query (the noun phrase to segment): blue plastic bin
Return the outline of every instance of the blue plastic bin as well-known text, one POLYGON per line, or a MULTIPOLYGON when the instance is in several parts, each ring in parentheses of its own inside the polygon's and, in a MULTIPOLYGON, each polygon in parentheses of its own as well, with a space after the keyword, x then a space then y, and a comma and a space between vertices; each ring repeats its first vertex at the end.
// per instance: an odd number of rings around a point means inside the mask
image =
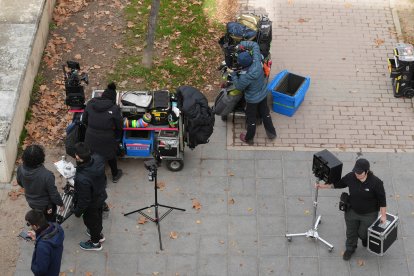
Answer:
POLYGON ((123 140, 124 147, 126 151, 126 155, 128 156, 143 157, 147 157, 151 156, 152 151, 154 142, 154 131, 150 130, 139 130, 135 131, 127 130, 124 131, 123 140))
POLYGON ((272 94, 273 98, 273 111, 291 117, 296 111, 300 105, 303 101, 309 87, 310 83, 310 77, 304 77, 290 73, 286 69, 277 74, 274 78, 270 83, 267 88, 272 94))

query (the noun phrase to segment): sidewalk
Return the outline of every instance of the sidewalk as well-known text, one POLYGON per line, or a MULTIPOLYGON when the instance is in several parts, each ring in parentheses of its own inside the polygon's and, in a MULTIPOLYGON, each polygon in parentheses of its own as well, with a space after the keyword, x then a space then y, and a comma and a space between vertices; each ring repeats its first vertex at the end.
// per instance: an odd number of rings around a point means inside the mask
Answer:
MULTIPOLYGON (((272 117, 279 137, 273 141, 266 139, 263 127, 258 127, 259 132, 255 140, 257 146, 268 147, 299 151, 321 148, 353 152, 363 151, 382 152, 414 152, 414 117, 412 99, 393 98, 392 88, 387 67, 387 58, 392 56, 397 40, 389 0, 355 1, 324 1, 320 2, 300 0, 256 1, 242 1, 249 11, 263 12, 265 8, 273 22, 272 58, 273 64, 271 76, 285 69, 293 73, 311 78, 311 84, 304 101, 292 118, 272 112, 272 117)), ((229 124, 228 146, 243 146, 238 137, 244 129, 244 119, 237 119, 235 125, 229 124)))
MULTIPOLYGON (((154 223, 138 224, 139 213, 124 217, 124 213, 148 206, 154 202, 153 182, 149 182, 142 160, 121 160, 119 165, 126 173, 117 184, 107 183, 111 213, 104 221, 105 244, 102 252, 84 252, 77 243, 88 238, 82 220, 72 217, 63 224, 66 237, 61 271, 68 275, 162 275, 175 276, 292 275, 327 275, 414 275, 414 242, 413 235, 414 189, 413 154, 400 152, 414 148, 411 133, 414 127, 412 108, 406 100, 393 98, 386 68, 386 59, 391 53, 396 41, 392 33, 393 28, 390 10, 385 0, 343 2, 338 0, 312 5, 305 0, 280 0, 240 1, 248 10, 267 11, 274 22, 272 53, 274 63, 273 74, 284 68, 296 73, 311 76, 311 87, 304 102, 294 117, 290 118, 272 113, 279 136, 273 145, 259 140, 256 147, 241 146, 236 138, 243 128, 241 120, 234 127, 230 122, 226 124, 217 117, 215 129, 210 143, 185 152, 184 169, 179 172, 170 172, 164 166, 158 170, 158 181, 166 186, 158 192, 158 203, 186 209, 185 212, 173 211, 160 222, 164 251, 159 250, 157 229, 154 223), (386 184, 388 212, 400 215, 399 238, 384 257, 377 257, 360 246, 349 262, 342 260, 345 237, 344 214, 337 209, 341 190, 320 190, 318 212, 322 217, 319 234, 336 248, 330 253, 325 246, 303 238, 296 238, 290 243, 284 238, 286 233, 306 232, 311 227, 314 178, 311 171, 313 153, 325 148, 344 151, 335 153, 344 164, 343 174, 351 170, 359 150, 370 161, 373 170, 386 184), (199 211, 191 207, 195 198, 201 205, 199 211), (384 39, 383 43, 376 48, 375 39, 384 39), (379 152, 394 149, 399 152, 379 152)), ((30 275, 30 263, 33 245, 22 241, 15 275, 30 275)), ((259 127, 259 138, 265 134, 263 128, 259 127)))

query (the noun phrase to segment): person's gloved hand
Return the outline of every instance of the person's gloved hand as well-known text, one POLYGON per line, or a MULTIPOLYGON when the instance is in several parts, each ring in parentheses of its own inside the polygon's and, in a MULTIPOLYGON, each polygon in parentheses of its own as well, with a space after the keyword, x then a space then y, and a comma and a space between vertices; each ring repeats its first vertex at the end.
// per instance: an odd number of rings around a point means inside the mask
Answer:
POLYGON ((235 71, 231 69, 232 68, 227 67, 226 70, 229 74, 233 73, 235 71))
POLYGON ((237 52, 241 52, 245 50, 245 47, 243 45, 239 44, 235 47, 237 52))

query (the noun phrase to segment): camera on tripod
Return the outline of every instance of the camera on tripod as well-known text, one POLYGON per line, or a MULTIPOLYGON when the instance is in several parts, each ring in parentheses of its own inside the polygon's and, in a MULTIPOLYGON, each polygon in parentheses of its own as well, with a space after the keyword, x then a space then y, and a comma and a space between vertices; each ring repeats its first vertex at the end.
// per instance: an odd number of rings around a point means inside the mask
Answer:
POLYGON ((390 74, 390 78, 392 78, 393 91, 394 97, 403 97, 410 98, 414 97, 414 49, 412 45, 403 43, 398 43, 394 49, 394 58, 388 58, 388 67, 390 74))
POLYGON ((149 159, 151 160, 144 161, 144 165, 147 170, 149 171, 148 176, 148 180, 150 181, 154 181, 157 171, 157 163, 155 159, 149 159))
POLYGON ((70 69, 67 72, 65 65, 61 65, 64 73, 65 88, 66 92, 65 104, 69 106, 72 109, 83 109, 85 106, 85 100, 84 87, 81 83, 88 85, 89 81, 88 75, 85 73, 79 73, 80 69, 80 64, 75 61, 67 61, 67 67, 70 69))

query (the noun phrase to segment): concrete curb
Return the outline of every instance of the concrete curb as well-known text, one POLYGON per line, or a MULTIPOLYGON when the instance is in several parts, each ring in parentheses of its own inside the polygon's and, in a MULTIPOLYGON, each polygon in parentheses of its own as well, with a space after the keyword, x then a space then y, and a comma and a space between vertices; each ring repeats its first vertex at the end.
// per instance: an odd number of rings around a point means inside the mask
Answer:
POLYGON ((403 42, 404 40, 401 28, 401 26, 397 10, 395 6, 395 0, 390 0, 390 7, 392 14, 394 25, 396 30, 397 38, 398 42, 403 42))

